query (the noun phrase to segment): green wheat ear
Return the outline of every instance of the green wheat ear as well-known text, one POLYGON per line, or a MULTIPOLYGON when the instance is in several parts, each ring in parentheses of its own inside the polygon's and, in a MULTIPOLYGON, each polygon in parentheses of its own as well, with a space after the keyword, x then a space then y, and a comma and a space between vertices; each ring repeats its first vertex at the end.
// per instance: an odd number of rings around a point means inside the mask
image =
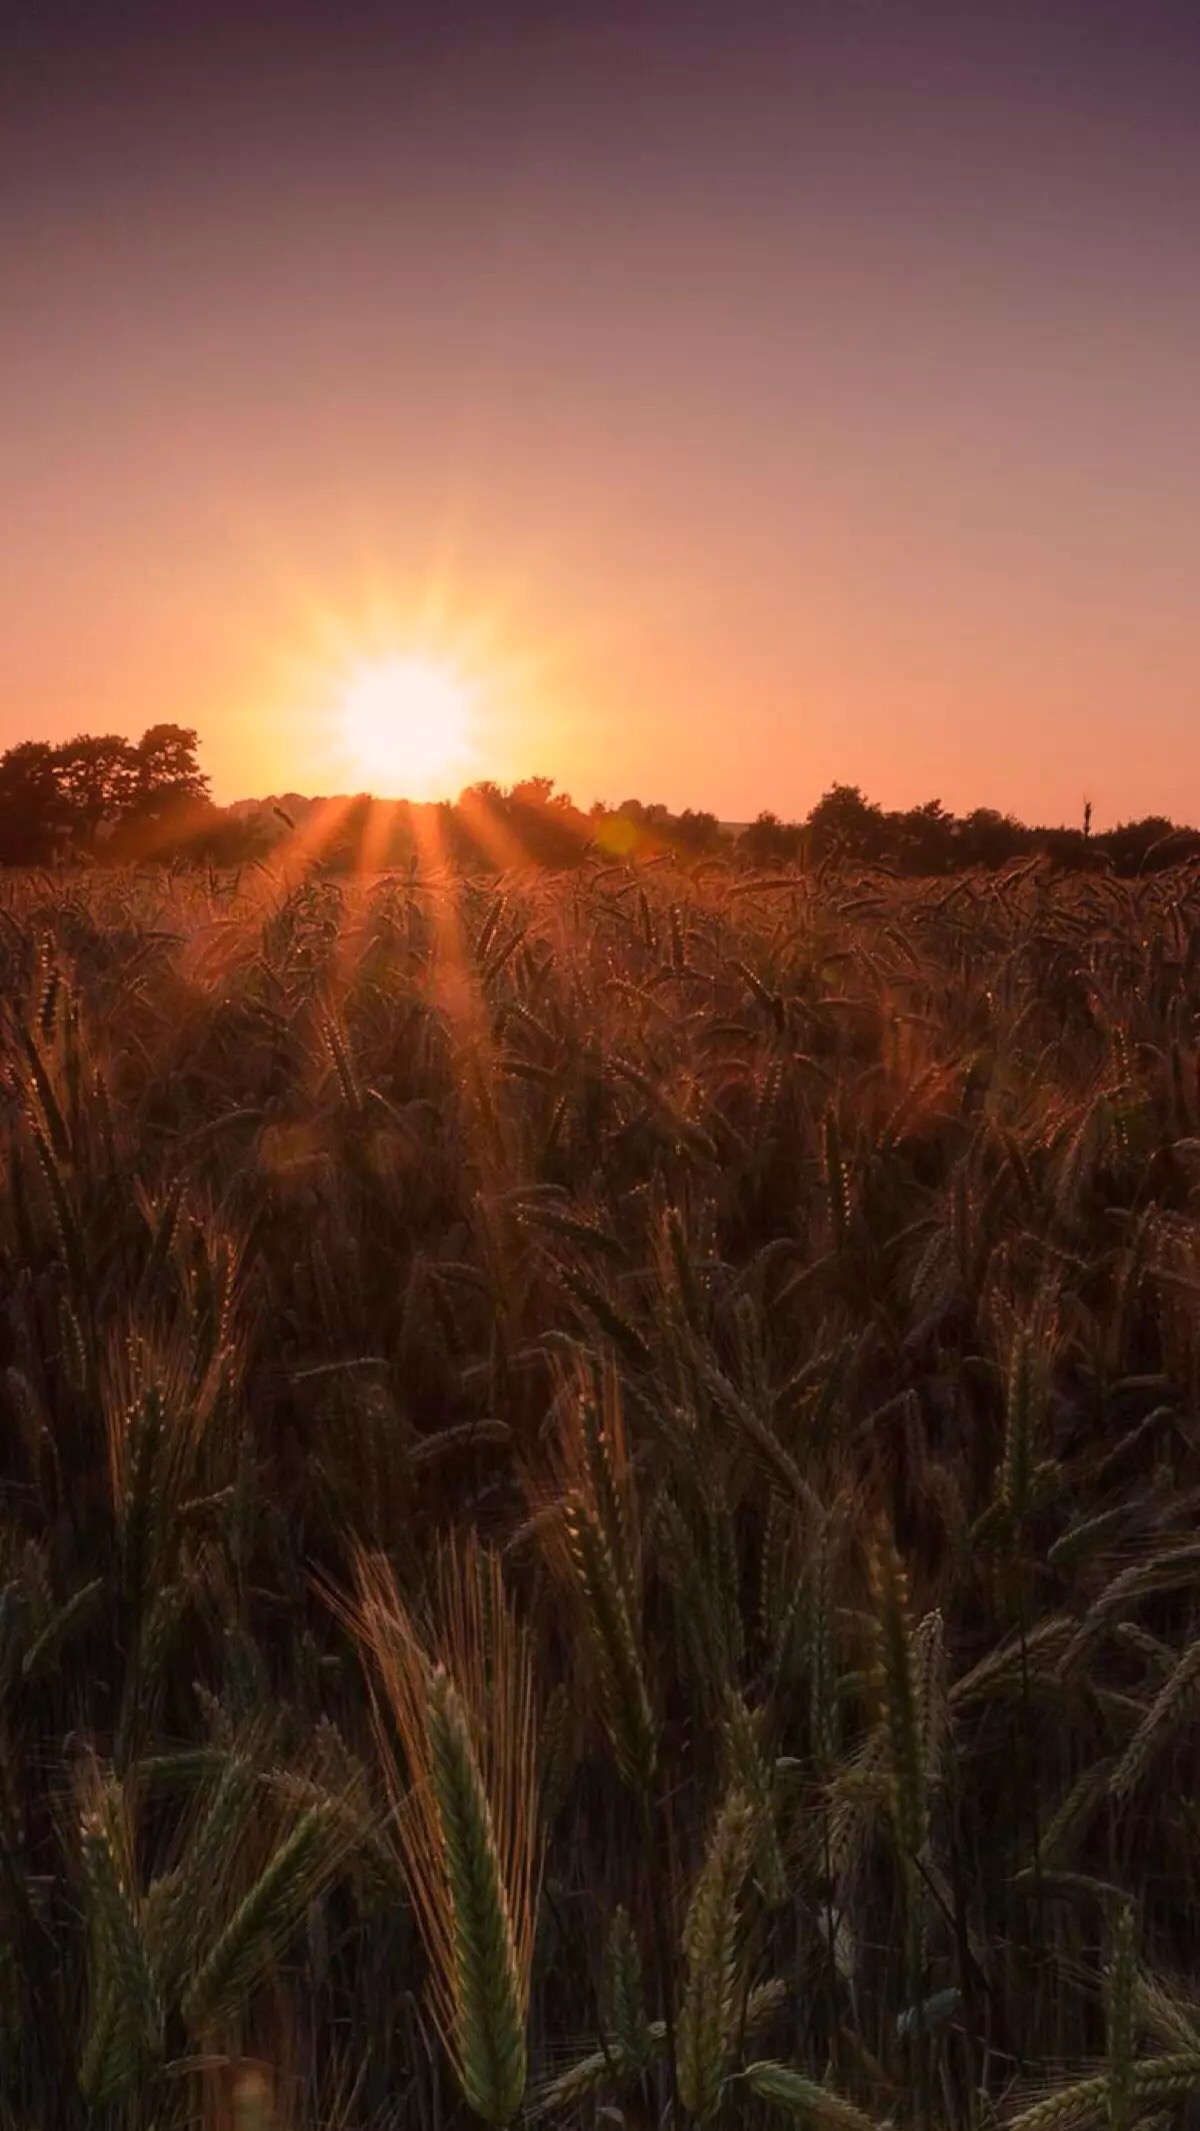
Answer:
POLYGON ((191 2033, 202 2034, 238 2008, 265 1968, 275 1959, 327 1877, 336 1847, 331 1812, 323 1802, 308 1808, 278 1846, 197 1969, 182 1996, 181 2013, 191 2033))
POLYGON ((256 1780, 254 1762, 249 1753, 238 1749, 224 1754, 217 1783, 176 1869, 154 1883, 143 1919, 152 1962, 165 1996, 178 1992, 195 1965, 196 1944, 212 1921, 214 1892, 219 1892, 227 1860, 243 1837, 251 1820, 256 1780))
POLYGON ((1110 2131, 1124 2131, 1130 2117, 1131 2081, 1134 2069, 1134 2028, 1137 1957, 1132 1905, 1123 1903, 1114 1921, 1111 1954, 1105 1974, 1105 2006, 1109 2085, 1108 2116, 1110 2131))
POLYGON ((162 2012, 119 1854, 112 1799, 101 1790, 98 1805, 85 1809, 81 1819, 81 1850, 93 1953, 93 2001, 91 2022, 79 2070, 79 2083, 85 2095, 100 2107, 125 2095, 143 2078, 161 2052, 162 2012))
MULTIPOLYGON (((641 2068, 630 2063, 617 2043, 612 2042, 604 2049, 589 2054, 539 2089, 531 2098, 530 2114, 565 2114, 587 2097, 605 2088, 618 2093, 635 2083, 641 2068)), ((649 2027, 652 2058, 666 2055, 666 2030, 664 2020, 654 2020, 649 2027)))
POLYGON ((606 2014, 616 2045, 629 2065, 639 2070, 649 2062, 654 2046, 645 2006, 640 1955, 627 1912, 620 1906, 613 1916, 606 1951, 606 2014))
POLYGON ((1040 1409, 1041 1363, 1032 1328, 1021 1327, 1015 1332, 1009 1357, 1005 1420, 1005 1434, 1000 1497, 1014 1525, 1019 1526, 1029 1507, 1032 1485, 1035 1437, 1040 1409))
POLYGON ((445 1672, 434 1673, 428 1687, 430 1767, 444 1844, 444 1860, 451 1901, 454 1977, 454 2050, 465 2096, 475 2113, 495 2128, 508 2125, 521 2107, 526 2083, 525 2023, 517 1951, 487 1801, 462 1704, 445 1672))
MULTIPOLYGON (((1107 2071, 1091 2078, 1062 2087, 1009 2120, 1004 2131, 1083 2131, 1083 2127, 1101 2124, 1106 2113, 1111 2085, 1107 2071)), ((1130 2068, 1127 2097, 1130 2116, 1140 2115, 1156 2106, 1182 2098, 1200 2088, 1200 2052, 1190 2051, 1141 2061, 1130 2068)))
POLYGON ((820 2131, 876 2131, 875 2123, 854 2105, 833 2091, 806 2077, 791 2067, 773 2060, 761 2060, 748 2066, 745 2073, 746 2082, 757 2096, 803 2122, 812 2124, 820 2131))
POLYGON ((653 1777, 657 1754, 657 1742, 640 1652, 630 1612, 625 1579, 619 1572, 601 1526, 578 1495, 566 1504, 563 1522, 568 1551, 594 1657, 605 1725, 620 1772, 633 1787, 646 1791, 653 1777))
POLYGON ((755 1861, 762 1895, 770 1908, 780 1907, 787 1897, 787 1881, 776 1827, 772 1780, 762 1742, 762 1711, 752 1713, 735 1688, 727 1690, 722 1730, 731 1782, 740 1788, 752 1803, 756 1821, 755 1861))
POLYGON ((827 1772, 835 1762, 840 1742, 841 1712, 838 1696, 834 1628, 832 1543, 827 1532, 822 1532, 815 1549, 811 1588, 806 1609, 805 1654, 808 1668, 810 1733, 812 1750, 819 1772, 827 1772))
POLYGON ((436 2022, 464 2095, 474 2112, 494 2127, 506 2126, 521 2107, 526 2079, 526 2022, 540 1871, 539 1775, 531 1647, 507 1600, 499 1560, 471 1539, 448 1547, 439 1555, 429 1649, 422 1644, 400 1600, 392 1570, 382 1557, 362 1555, 357 1561, 358 1609, 350 1616, 378 1670, 383 1699, 376 1701, 376 1735, 396 1815, 395 1832, 428 1961, 436 2022), (392 1724, 404 1750, 403 1764, 396 1754, 392 1724))
POLYGON ((679 2093, 687 2111, 701 2123, 716 2113, 730 2059, 736 2015, 736 1976, 739 1897, 747 1872, 755 1834, 756 1814, 741 1791, 730 1792, 717 1820, 688 1913, 683 1939, 688 1978, 680 2013, 677 2040, 679 2093))
POLYGON ((1112 1794, 1122 1800, 1146 1774, 1156 1754, 1179 1726, 1195 1715, 1197 1682, 1200 1678, 1200 1641, 1199 1637, 1185 1649, 1137 1727, 1111 1778, 1112 1794))

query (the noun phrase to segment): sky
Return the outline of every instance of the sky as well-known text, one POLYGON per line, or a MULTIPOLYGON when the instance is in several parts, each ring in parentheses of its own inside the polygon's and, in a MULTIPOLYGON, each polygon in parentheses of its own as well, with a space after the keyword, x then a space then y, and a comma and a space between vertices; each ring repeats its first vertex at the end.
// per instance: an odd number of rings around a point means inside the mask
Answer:
MULTIPOLYGON (((1200 823, 1200 16, 1188 0, 730 1, 391 1, 8 0, 0 44, 0 741, 194 724, 216 796, 354 789, 364 762, 344 706, 377 666, 418 659, 469 689, 469 744, 444 777, 551 775, 580 802, 638 796, 745 820, 764 807, 799 816, 837 779, 889 804, 995 805, 1036 821, 1078 820, 1090 796, 1097 826, 1153 811, 1200 823)), ((410 767, 401 719, 395 737, 394 790, 410 767)))

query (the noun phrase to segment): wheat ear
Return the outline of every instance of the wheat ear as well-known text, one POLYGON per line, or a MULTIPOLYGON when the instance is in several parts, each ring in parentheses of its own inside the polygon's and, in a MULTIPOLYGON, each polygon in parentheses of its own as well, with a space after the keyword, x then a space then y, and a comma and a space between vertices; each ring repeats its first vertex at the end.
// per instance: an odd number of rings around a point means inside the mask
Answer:
POLYGON ((467 2104, 489 2125, 505 2126, 515 2117, 523 2099, 526 2075, 524 2004, 513 1933, 486 1796, 461 1701, 446 1674, 439 1670, 429 1681, 428 1698, 430 1772, 440 1820, 444 1863, 453 1919, 454 2017, 455 2056, 467 2104))
POLYGON ((236 1909, 190 1981, 180 2003, 184 2021, 193 2034, 204 2033, 241 2004, 251 1986, 286 1941, 329 1874, 332 1861, 332 1816, 323 1803, 306 1810, 278 1847, 236 1909))
POLYGON ((755 2094, 793 2116, 829 2131, 877 2131, 873 2121, 842 2096, 777 2061, 761 2060, 746 2067, 745 2080, 755 2094))
POLYGON ((595 1665, 604 1722, 619 1770, 631 1785, 646 1793, 650 1787, 657 1757, 657 1742, 639 1647, 629 1608, 626 1586, 600 1523, 580 1496, 567 1501, 563 1516, 564 1533, 595 1665))
MULTIPOLYGON (((1084 2131, 1084 2127, 1103 2122, 1111 2093, 1110 2075, 1106 2072, 1057 2090, 1009 2120, 1005 2131, 1084 2131)), ((1192 2051, 1143 2061, 1131 2065, 1125 2097, 1129 2121, 1162 2102, 1187 2095, 1200 2084, 1200 2053, 1192 2051)))
POLYGON ((648 2063, 653 2051, 653 2042, 645 2005, 640 1953, 627 1913, 623 1907, 619 1907, 613 1917, 606 1950, 606 2014, 616 2045, 630 2066, 639 2070, 648 2063))
POLYGON ((1134 2066, 1134 2030, 1137 1959, 1132 1906, 1126 1902, 1120 1908, 1114 1921, 1111 1955, 1105 1973, 1105 2008, 1109 2082, 1108 2115, 1111 2131, 1124 2131, 1129 2117, 1130 2082, 1134 2066))
POLYGON ((739 1900, 756 1831, 753 1807, 739 1790, 730 1793, 720 1811, 689 1909, 683 1941, 688 1977, 679 2018, 677 2045, 679 2093, 686 2109, 700 2123, 715 2114, 728 2064, 736 2012, 736 1968, 739 1900))
POLYGON ((404 1750, 407 1769, 401 1767, 382 1705, 376 1709, 377 1738, 396 1813, 396 1832, 430 1966, 435 2015, 463 2093, 476 2113, 493 2126, 506 2125, 521 2107, 526 2077, 525 2031, 540 1861, 537 1803, 540 1794, 531 1656, 528 1637, 512 1614, 498 1560, 471 1541, 444 1549, 435 1579, 436 1609, 430 1657, 402 1606, 391 1570, 381 1559, 361 1556, 357 1565, 360 1600, 353 1622, 375 1661, 389 1714, 404 1750))
POLYGON ((1153 1758, 1175 1729, 1195 1712, 1197 1682, 1200 1678, 1200 1638, 1189 1645, 1162 1686, 1135 1732, 1111 1777, 1111 1792, 1122 1800, 1144 1776, 1153 1758))

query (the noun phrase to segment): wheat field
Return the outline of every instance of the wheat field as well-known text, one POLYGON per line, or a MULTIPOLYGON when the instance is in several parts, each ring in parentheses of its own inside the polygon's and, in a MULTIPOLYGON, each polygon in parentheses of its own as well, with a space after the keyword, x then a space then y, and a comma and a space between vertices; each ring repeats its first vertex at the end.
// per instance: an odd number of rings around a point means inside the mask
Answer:
POLYGON ((282 871, 7 874, 0 882, 0 2122, 14 2131, 492 2124, 931 2126, 1057 2131, 1175 2121, 1200 2077, 1200 1999, 1194 1998, 1200 1654, 1200 872, 1059 877, 1042 862, 930 884, 859 869, 748 875, 720 862, 482 879, 415 871, 356 882, 282 871))

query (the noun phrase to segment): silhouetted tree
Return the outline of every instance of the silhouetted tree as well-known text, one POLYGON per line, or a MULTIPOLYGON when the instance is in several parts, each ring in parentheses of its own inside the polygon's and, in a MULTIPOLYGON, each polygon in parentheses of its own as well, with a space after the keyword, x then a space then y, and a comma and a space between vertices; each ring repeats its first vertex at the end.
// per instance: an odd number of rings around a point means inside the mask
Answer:
POLYGON ((0 864, 42 864, 70 850, 118 861, 142 857, 204 857, 215 863, 235 862, 257 848, 263 839, 247 830, 242 818, 215 808, 208 797, 208 780, 198 765, 196 731, 164 722, 149 729, 135 746, 119 735, 79 735, 57 746, 38 741, 25 742, 0 757, 0 864))
POLYGON ((1026 846, 1028 833, 1019 822, 993 808, 979 807, 957 823, 956 847, 958 863, 965 867, 999 868, 1017 856, 1026 846))
POLYGON ((943 808, 938 798, 906 811, 886 816, 887 831, 880 835, 874 851, 869 849, 870 837, 878 833, 872 823, 860 831, 863 846, 855 855, 881 855, 894 838, 894 856, 906 872, 923 875, 940 874, 954 863, 954 817, 943 808))
POLYGON ((868 802, 857 785, 834 784, 815 805, 808 818, 810 849, 816 859, 831 853, 862 859, 878 858, 883 855, 885 840, 885 823, 882 810, 876 803, 868 802))
POLYGON ((593 822, 577 810, 568 794, 556 791, 553 779, 534 777, 519 781, 506 791, 488 779, 465 788, 456 804, 443 817, 442 830, 456 864, 497 869, 509 866, 536 865, 556 869, 578 864, 593 838, 593 822))
POLYGON ((1108 855, 1117 873, 1128 875, 1157 870, 1194 854, 1198 840, 1194 831, 1178 828, 1163 816, 1148 816, 1136 821, 1123 823, 1101 836, 1091 838, 1091 842, 1108 855))
POLYGON ((625 799, 614 811, 620 816, 630 820, 643 827, 658 830, 668 830, 671 819, 669 808, 662 802, 644 803, 635 799, 625 799))
POLYGON ((210 781, 197 760, 198 736, 196 730, 169 723, 159 723, 145 730, 135 750, 135 783, 134 802, 139 810, 152 812, 165 806, 176 805, 183 799, 197 800, 208 798, 210 781))
POLYGON ((555 808, 561 811, 571 810, 573 802, 566 793, 556 791, 554 779, 535 775, 516 782, 505 795, 510 804, 540 808, 555 808))
POLYGON ((515 857, 507 824, 505 793, 494 780, 480 780, 463 790, 457 803, 444 818, 444 831, 450 839, 450 847, 458 864, 499 866, 507 854, 515 857))
POLYGON ((719 848, 722 839, 719 821, 715 813, 686 809, 672 823, 672 839, 678 849, 687 856, 697 858, 707 855, 719 848))
POLYGON ((68 810, 73 840, 82 848, 92 848, 102 827, 116 823, 135 801, 138 787, 137 750, 121 736, 112 734, 96 736, 80 735, 54 750, 60 786, 68 810))
POLYGON ((216 810, 208 797, 208 779, 200 769, 196 753, 198 742, 195 730, 164 723, 148 729, 134 750, 134 789, 106 844, 107 855, 113 859, 185 856, 210 845, 216 832, 216 810))
POLYGON ((0 865, 45 865, 56 855, 69 828, 69 809, 62 787, 56 749, 41 741, 28 741, 18 744, 0 756, 0 865))
POLYGON ((804 832, 798 823, 785 823, 772 811, 764 810, 741 833, 737 840, 737 850, 754 866, 791 863, 799 857, 804 832))
POLYGON ((1093 836, 1085 840, 1081 829, 1061 827, 1035 827, 1028 832, 1030 846, 1045 853, 1058 866, 1066 870, 1077 871, 1095 865, 1100 840, 1093 836))
POLYGON ((539 777, 521 780, 506 793, 504 808, 505 826, 530 862, 554 869, 578 865, 591 838, 590 822, 576 809, 568 794, 555 791, 554 780, 539 777))

